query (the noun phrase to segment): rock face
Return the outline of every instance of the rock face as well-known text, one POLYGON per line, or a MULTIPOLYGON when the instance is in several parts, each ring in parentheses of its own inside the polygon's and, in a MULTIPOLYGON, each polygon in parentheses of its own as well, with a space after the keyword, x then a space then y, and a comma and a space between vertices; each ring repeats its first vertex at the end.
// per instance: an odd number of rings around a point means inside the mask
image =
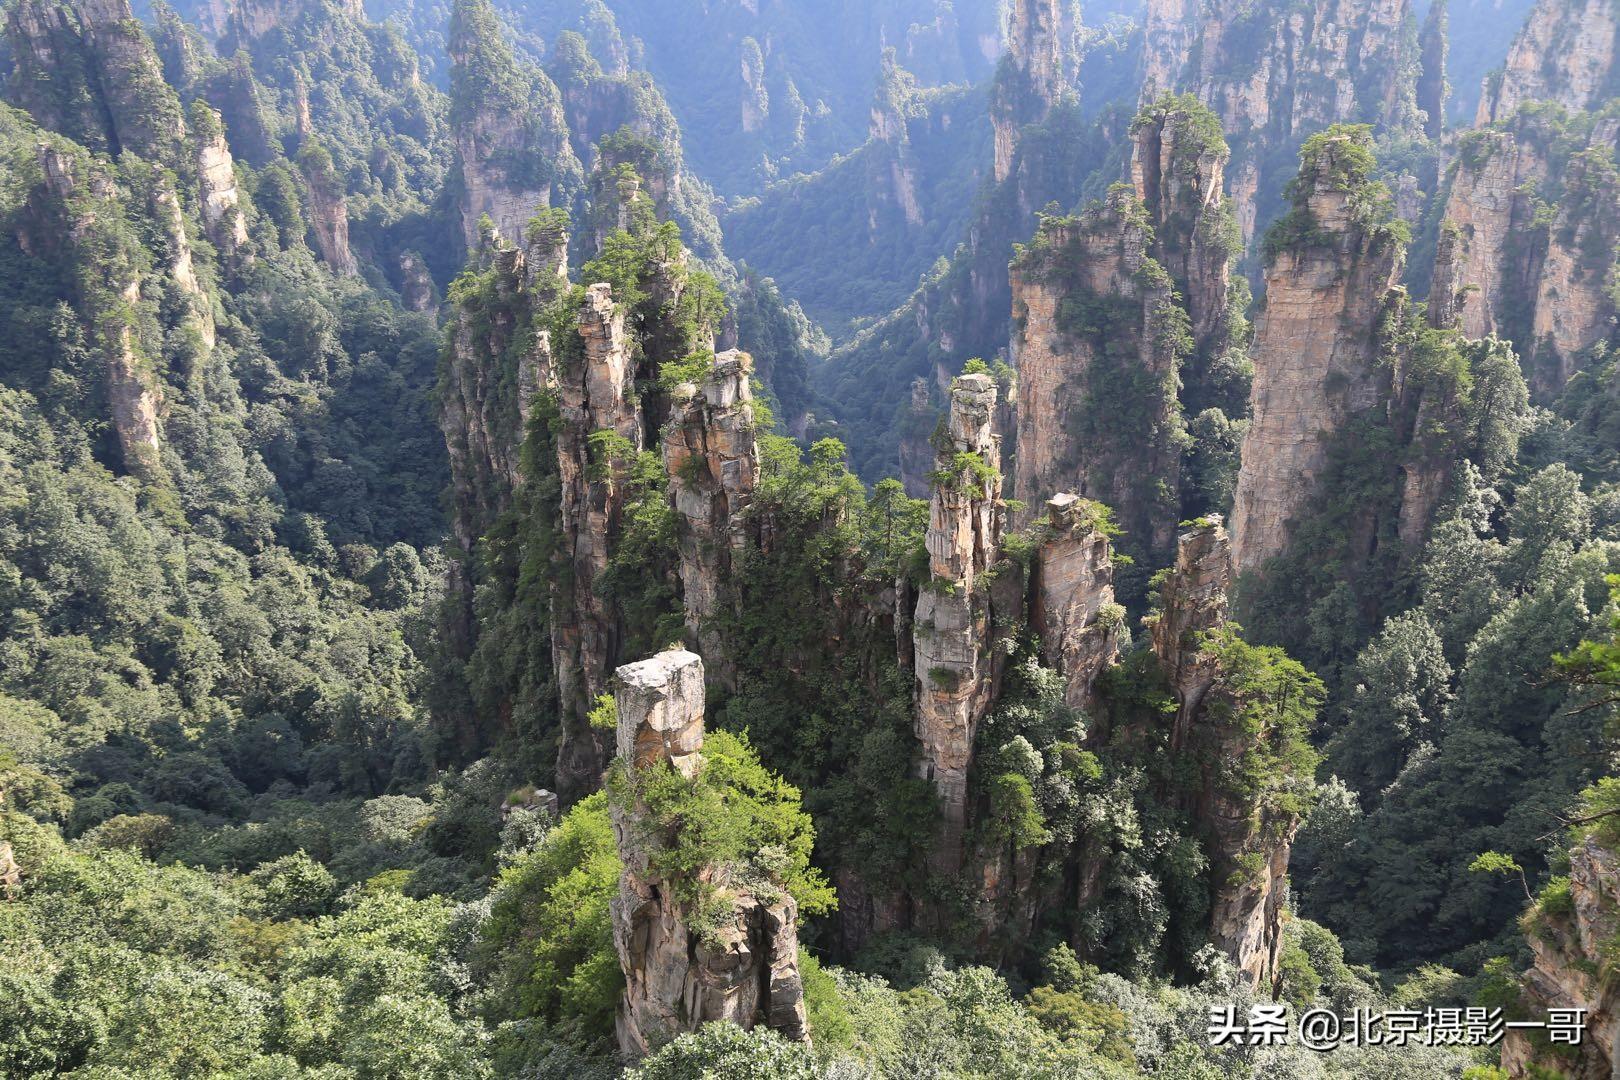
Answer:
POLYGON ((150 160, 177 166, 185 128, 176 94, 163 80, 162 65, 151 42, 126 0, 28 0, 13 7, 6 26, 17 61, 13 77, 14 98, 42 125, 115 157, 126 149, 150 160))
POLYGON ((418 312, 433 311, 438 305, 437 291, 422 256, 413 250, 400 253, 397 262, 399 274, 401 301, 406 310, 418 312))
POLYGON ((949 873, 960 865, 968 776, 976 730, 990 704, 993 679, 989 647, 990 600, 984 575, 996 559, 1002 516, 999 439, 991 427, 998 391, 988 375, 963 375, 953 384, 948 428, 939 444, 926 540, 931 578, 918 597, 913 628, 916 734, 922 746, 921 774, 935 784, 943 802, 944 828, 936 852, 937 865, 949 873))
POLYGON ((199 206, 205 232, 227 266, 236 264, 238 251, 247 239, 246 223, 241 211, 240 198, 233 158, 225 140, 223 125, 217 113, 204 104, 196 107, 208 111, 204 125, 199 125, 194 133, 195 159, 198 183, 199 206))
POLYGON ((1040 121, 1069 84, 1070 45, 1075 31, 1072 6, 1059 0, 1012 0, 1008 21, 1007 55, 992 94, 991 113, 994 132, 994 178, 999 183, 1011 175, 1019 132, 1023 125, 1040 121))
POLYGON ((733 350, 719 354, 698 384, 680 387, 675 396, 675 413, 663 434, 662 447, 676 512, 682 588, 688 639, 699 644, 710 661, 711 676, 721 685, 735 690, 735 672, 726 661, 722 637, 711 621, 719 611, 722 591, 730 578, 734 555, 750 543, 746 513, 760 476, 749 375, 753 364, 748 354, 733 350))
POLYGON ((1202 828, 1210 859, 1212 891, 1210 919, 1210 941, 1229 955, 1252 987, 1270 989, 1275 977, 1291 844, 1299 824, 1297 816, 1267 809, 1225 783, 1223 772, 1247 753, 1254 735, 1226 719, 1243 703, 1237 692, 1223 685, 1220 658, 1205 647, 1200 636, 1225 626, 1232 573, 1228 537, 1218 518, 1204 519, 1179 536, 1177 561, 1162 585, 1159 613, 1149 622, 1154 652, 1175 693, 1178 708, 1170 752, 1189 755, 1202 763, 1202 780, 1197 791, 1184 797, 1185 806, 1202 828))
POLYGON ((502 236, 520 239, 528 221, 539 209, 566 202, 565 192, 582 182, 582 169, 570 145, 560 92, 550 78, 536 66, 519 63, 503 38, 490 0, 458 0, 453 13, 449 45, 452 87, 452 123, 463 184, 461 211, 464 241, 470 251, 479 245, 479 221, 487 215, 502 236))
POLYGON ((558 407, 557 460, 561 492, 559 521, 565 569, 553 591, 551 628, 553 654, 562 718, 558 771, 559 791, 569 802, 593 787, 606 761, 586 718, 597 697, 606 691, 609 674, 618 656, 621 634, 617 612, 595 590, 619 532, 631 459, 642 447, 643 426, 639 407, 630 394, 635 373, 623 310, 614 302, 609 283, 590 285, 576 319, 582 347, 564 350, 555 363, 558 407))
POLYGON ((1176 305, 1171 279, 1147 252, 1149 221, 1145 207, 1130 189, 1118 184, 1104 205, 1086 211, 1079 219, 1045 219, 1037 238, 1011 265, 1015 331, 1013 352, 1019 373, 1018 499, 1036 506, 1058 491, 1074 491, 1112 506, 1141 553, 1167 553, 1177 518, 1180 411, 1176 395, 1178 365, 1186 350, 1184 312, 1176 305), (1142 438, 1121 443, 1116 434, 1125 416, 1142 438))
POLYGON ((1227 178, 1245 240, 1254 236, 1260 223, 1262 193, 1280 190, 1283 178, 1271 174, 1272 162, 1288 159, 1279 153, 1312 132, 1337 122, 1366 121, 1411 128, 1416 120, 1411 79, 1417 67, 1416 42, 1403 30, 1412 15, 1409 0, 1309 0, 1301 5, 1253 4, 1240 0, 1196 4, 1181 0, 1149 0, 1145 21, 1145 101, 1168 89, 1192 93, 1216 113, 1234 150, 1227 178))
MULTIPOLYGON (((88 158, 70 156, 53 143, 41 141, 37 153, 44 184, 31 197, 32 219, 50 223, 37 235, 26 233, 18 238, 25 251, 37 252, 57 246, 67 259, 78 262, 77 305, 102 357, 108 408, 127 471, 152 481, 162 477, 160 419, 164 405, 164 391, 129 314, 141 300, 144 262, 122 248, 125 242, 119 232, 106 233, 121 223, 122 212, 112 180, 97 170, 88 158), (107 258, 108 254, 124 255, 128 258, 107 258)), ((188 252, 181 264, 189 274, 188 252)))
POLYGON ((1073 494, 1064 492, 1047 501, 1047 537, 1036 552, 1031 625, 1041 636, 1044 662, 1065 677, 1065 702, 1078 708, 1093 704, 1093 686, 1098 675, 1117 659, 1124 610, 1114 603, 1112 560, 1109 539, 1100 527, 1096 505, 1073 494))
POLYGON ((1494 334, 1514 340, 1534 390, 1545 397, 1555 395, 1581 365, 1583 353, 1615 327, 1616 306, 1607 289, 1609 261, 1604 255, 1620 243, 1620 186, 1611 163, 1620 143, 1620 124, 1611 119, 1594 123, 1584 145, 1568 148, 1551 116, 1522 112, 1502 126, 1469 133, 1462 144, 1443 214, 1447 230, 1455 233, 1454 252, 1437 261, 1430 292, 1442 305, 1460 310, 1460 328, 1472 339, 1494 334))
MULTIPOLYGON (((810 1041, 798 963, 797 908, 787 896, 768 902, 743 891, 725 890, 731 911, 709 933, 699 933, 694 916, 676 897, 677 889, 650 866, 649 854, 666 839, 638 801, 626 806, 615 802, 612 816, 623 869, 612 909, 614 942, 627 983, 616 1020, 619 1049, 631 1061, 709 1021, 728 1021, 748 1030, 763 1023, 791 1041, 810 1041)), ((673 651, 617 669, 614 681, 618 757, 626 768, 639 771, 669 766, 690 780, 703 768, 705 678, 701 658, 689 652, 673 651)))
POLYGON ((1258 322, 1253 350, 1252 423, 1245 441, 1232 518, 1232 544, 1237 572, 1253 571, 1286 547, 1293 519, 1316 490, 1316 478, 1327 462, 1326 439, 1345 428, 1352 418, 1383 403, 1384 384, 1379 361, 1380 323, 1392 303, 1404 255, 1401 245, 1381 230, 1358 221, 1352 211, 1345 162, 1354 149, 1344 137, 1326 141, 1301 170, 1295 208, 1315 230, 1301 242, 1281 247, 1266 267, 1267 302, 1258 322))
POLYGON ((358 265, 350 248, 348 217, 343 179, 335 170, 330 156, 323 148, 310 144, 299 155, 299 163, 309 198, 310 224, 317 252, 336 275, 349 276, 358 273, 358 265))
POLYGON ((1199 520, 1195 527, 1179 536, 1175 566, 1161 589, 1159 610, 1150 621, 1152 646, 1178 701, 1177 721, 1171 737, 1172 753, 1184 749, 1191 725, 1217 673, 1209 655, 1198 647, 1198 636, 1227 623, 1228 595, 1232 581, 1231 543, 1219 515, 1199 520))
POLYGON ((1550 1009, 1586 1009, 1586 1028, 1579 1047, 1551 1047, 1572 1052, 1566 1055, 1533 1044, 1519 1028, 1509 1031, 1503 1044, 1501 1064, 1509 1076, 1558 1075, 1574 1080, 1605 1080, 1615 1075, 1620 1062, 1620 992, 1598 973, 1613 962, 1606 946, 1620 930, 1620 859, 1591 836, 1570 850, 1570 911, 1552 914, 1540 907, 1532 912, 1528 938, 1535 961, 1521 981, 1521 999, 1531 1020, 1542 1019, 1550 1009))
POLYGON ((1228 223, 1223 194, 1224 169, 1230 154, 1223 138, 1208 126, 1209 115, 1188 102, 1171 98, 1158 101, 1143 110, 1133 125, 1128 177, 1154 228, 1153 255, 1170 274, 1182 295, 1199 355, 1205 355, 1227 331, 1226 327, 1231 254, 1221 240, 1228 223))
POLYGON ((1620 12, 1604 0, 1540 0, 1511 46, 1504 71, 1486 78, 1475 122, 1481 125, 1511 118, 1522 104, 1532 101, 1553 101, 1572 111, 1588 110, 1616 92, 1617 35, 1620 31, 1620 12))

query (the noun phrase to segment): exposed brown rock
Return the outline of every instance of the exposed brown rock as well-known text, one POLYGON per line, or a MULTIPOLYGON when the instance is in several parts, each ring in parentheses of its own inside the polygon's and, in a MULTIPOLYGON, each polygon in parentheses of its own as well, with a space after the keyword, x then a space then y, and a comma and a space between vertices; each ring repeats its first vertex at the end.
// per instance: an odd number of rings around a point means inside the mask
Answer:
POLYGON ((553 591, 551 634, 562 721, 558 771, 559 792, 570 801, 594 787, 606 761, 586 718, 597 697, 606 691, 609 674, 618 658, 621 633, 617 613, 594 588, 604 571, 619 530, 630 460, 599 445, 592 451, 591 435, 612 431, 633 452, 642 448, 642 422, 638 406, 629 395, 634 374, 624 311, 614 302, 607 282, 590 285, 576 322, 583 348, 564 350, 556 370, 559 418, 557 456, 561 495, 559 526, 566 569, 553 591))
POLYGON ((1537 910, 1530 916, 1527 938, 1535 960, 1521 980, 1521 1001, 1533 1022, 1543 1020, 1550 1009, 1584 1009, 1586 1026, 1581 1042, 1575 1047, 1551 1047, 1557 1054, 1534 1044, 1521 1029, 1510 1029, 1502 1046, 1501 1066, 1515 1080, 1533 1075, 1559 1075, 1571 1080, 1607 1080, 1615 1075, 1615 1063, 1620 1060, 1620 991, 1603 974, 1613 962, 1608 946, 1620 931, 1620 859, 1590 836, 1570 850, 1570 895, 1573 909, 1565 915, 1537 910), (1548 1070, 1544 1073, 1532 1073, 1533 1066, 1548 1070))
POLYGON ((1074 33, 1072 6, 1057 0, 1013 0, 1008 19, 1007 55, 992 96, 991 115, 994 132, 994 178, 998 183, 1009 178, 1019 135, 1023 125, 1041 121, 1069 83, 1067 69, 1070 51, 1067 46, 1074 33))
POLYGON ((199 206, 205 232, 227 266, 234 265, 238 252, 248 237, 245 220, 241 211, 239 193, 233 159, 225 139, 223 127, 218 115, 210 110, 214 124, 207 136, 197 139, 195 160, 199 190, 199 206))
MULTIPOLYGON (((614 828, 623 865, 618 895, 612 901, 614 941, 627 984, 615 1020, 619 1046, 624 1057, 634 1060, 683 1033, 712 1021, 728 1021, 748 1030, 762 1023, 792 1041, 810 1041, 797 955, 796 905, 787 895, 768 901, 716 881, 721 899, 730 902, 730 914, 710 931, 701 933, 672 886, 650 867, 649 853, 666 839, 641 805, 613 803, 614 828)), ((670 651, 617 670, 614 681, 618 756, 626 767, 643 771, 666 763, 690 779, 702 769, 705 680, 701 658, 687 651, 670 651)))
POLYGON ((1368 120, 1409 128, 1416 125, 1411 78, 1419 57, 1407 55, 1416 46, 1404 30, 1411 17, 1410 0, 1310 0, 1305 4, 1256 6, 1246 0, 1218 0, 1200 5, 1180 0, 1149 0, 1145 20, 1146 62, 1145 101, 1169 89, 1193 93, 1216 113, 1235 152, 1227 178, 1245 240, 1253 238, 1258 226, 1258 193, 1281 188, 1283 178, 1263 173, 1285 145, 1296 145, 1304 136, 1337 122, 1368 120))
POLYGON ((1178 700, 1177 718, 1171 741, 1172 752, 1180 752, 1186 745, 1188 732, 1208 690, 1218 674, 1209 654, 1199 647, 1199 636, 1226 623, 1228 614, 1228 596, 1232 579, 1230 540, 1219 515, 1212 515, 1179 535, 1176 563, 1161 587, 1157 612, 1147 621, 1155 654, 1178 700))
POLYGON ((1404 255, 1401 245, 1381 231, 1363 226, 1352 216, 1349 191, 1335 176, 1342 141, 1325 146, 1310 175, 1302 172, 1299 205, 1311 215, 1315 239, 1282 248, 1268 266, 1266 306, 1259 319, 1253 348, 1252 421, 1245 442, 1232 519, 1232 545, 1237 572, 1253 571, 1286 547, 1294 518, 1316 490, 1316 478, 1326 464, 1326 441, 1359 413, 1383 404, 1387 381, 1379 362, 1380 322, 1388 306, 1397 301, 1396 285, 1404 255))
POLYGON ((329 154, 318 148, 311 148, 300 154, 299 165, 306 182, 311 227, 317 252, 335 274, 349 276, 358 273, 358 266, 349 245, 349 226, 343 178, 335 171, 329 154))
POLYGON ((1120 185, 1111 190, 1106 204, 1086 211, 1079 219, 1046 219, 1036 240, 1012 263, 1014 333, 1013 352, 1019 373, 1017 498, 1034 507, 1058 491, 1074 491, 1112 506, 1141 551, 1168 556, 1178 510, 1175 498, 1180 468, 1177 374, 1182 352, 1173 328, 1186 317, 1176 305, 1170 278, 1147 253, 1149 217, 1132 190, 1120 185), (1101 414, 1121 407, 1144 411, 1145 434, 1124 444, 1114 436, 1118 416, 1101 414), (1065 316, 1076 309, 1084 314, 1080 321, 1065 316))
POLYGON ((931 578, 918 597, 913 630, 917 736, 923 747, 922 774, 936 785, 943 803, 944 830, 936 851, 936 864, 949 873, 959 867, 966 814, 967 780, 977 726, 989 707, 993 683, 989 648, 990 604, 984 575, 995 561, 1001 526, 999 440, 991 428, 997 393, 990 377, 976 374, 959 377, 952 388, 948 429, 940 443, 926 539, 931 578))
POLYGON ((1098 506, 1071 493, 1062 493, 1047 502, 1046 537, 1036 552, 1031 625, 1041 637, 1044 663, 1065 677, 1065 701, 1072 706, 1090 706, 1093 701, 1093 686, 1098 675, 1116 660, 1124 610, 1114 603, 1113 572, 1109 539, 1099 526, 1098 506))
POLYGON ((422 257, 414 251, 405 251, 398 256, 401 300, 406 310, 418 312, 433 311, 438 305, 437 291, 422 257))
POLYGON ((722 685, 735 689, 735 672, 726 659, 723 639, 711 620, 719 613, 722 592, 730 578, 735 554, 750 542, 746 513, 759 478, 750 377, 752 362, 747 353, 734 350, 719 354, 698 383, 683 385, 675 394, 673 418, 663 433, 662 448, 676 511, 681 577, 688 640, 699 644, 709 660, 710 675, 722 685))
POLYGON ((1553 101, 1572 111, 1582 111, 1599 104, 1604 96, 1613 93, 1620 14, 1608 0, 1539 0, 1510 48, 1504 71, 1486 77, 1476 119, 1478 125, 1511 118, 1522 104, 1532 101, 1553 101))

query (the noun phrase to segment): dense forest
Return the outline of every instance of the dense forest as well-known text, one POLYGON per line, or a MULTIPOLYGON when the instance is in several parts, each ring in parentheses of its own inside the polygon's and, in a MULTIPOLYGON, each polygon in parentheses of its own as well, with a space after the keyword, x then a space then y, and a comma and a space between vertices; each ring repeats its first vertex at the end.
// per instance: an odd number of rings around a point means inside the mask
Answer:
POLYGON ((1599 1080, 1620 1058, 1620 11, 1609 0, 1298 2, 456 0, 445 5, 349 0, 0 0, 0 1075, 157 1078, 1030 1078, 1599 1080), (1424 1018, 1410 1037, 1302 1039, 1310 1012, 1424 1018), (1281 1009, 1283 1038, 1230 1028, 1281 1009), (1557 1039, 1545 1022, 1575 1009, 1583 1037, 1557 1039))

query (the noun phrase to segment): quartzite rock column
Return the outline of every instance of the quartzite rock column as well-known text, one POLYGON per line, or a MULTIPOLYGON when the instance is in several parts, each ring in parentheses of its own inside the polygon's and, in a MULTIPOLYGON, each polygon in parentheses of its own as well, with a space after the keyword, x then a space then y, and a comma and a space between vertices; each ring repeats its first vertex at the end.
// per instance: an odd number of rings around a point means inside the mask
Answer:
POLYGON ((675 390, 672 421, 663 434, 663 451, 675 507, 687 635, 710 660, 711 678, 733 689, 735 679, 718 630, 711 622, 719 610, 721 593, 730 578, 734 555, 750 542, 744 517, 759 478, 750 375, 753 360, 744 352, 733 350, 719 354, 696 387, 688 383, 675 390))
POLYGON ((1113 567, 1109 538, 1098 528, 1097 505, 1068 492, 1048 500, 1047 538, 1036 553, 1034 601, 1030 622, 1041 636, 1044 662, 1065 677, 1065 702, 1081 708, 1091 703, 1094 680, 1117 657, 1119 620, 1124 609, 1116 609, 1113 588, 1113 567))
POLYGON ((637 404, 627 396, 633 374, 623 311, 613 300, 609 283, 591 284, 577 319, 582 348, 562 351, 556 360, 559 421, 557 452, 561 492, 560 523, 563 569, 553 590, 552 641, 561 717, 557 784, 568 802, 594 787, 605 759, 586 718, 596 698, 604 692, 620 647, 620 629, 616 613, 594 587, 606 569, 623 510, 630 462, 622 452, 591 437, 606 432, 632 453, 641 449, 641 421, 637 404))
MULTIPOLYGON (((623 864, 618 894, 611 903, 614 941, 627 984, 615 1020, 619 1046, 624 1057, 636 1060, 666 1042, 711 1021, 728 1021, 748 1030, 762 1023, 792 1041, 810 1041, 797 958, 796 905, 785 893, 769 904, 746 892, 726 890, 732 911, 713 932, 700 932, 671 884, 650 867, 649 856, 669 840, 638 800, 625 806, 616 801, 612 808, 615 835, 623 864)), ((647 660, 618 668, 614 681, 620 767, 640 771, 669 766, 690 781, 703 769, 705 679, 701 658, 686 651, 667 651, 647 660)))
POLYGON ((943 802, 944 824, 936 861, 948 873, 959 868, 966 813, 967 780, 976 728, 988 708, 992 686, 989 595, 983 576, 995 560, 1001 525, 999 438, 991 429, 998 391, 988 375, 976 374, 958 377, 952 388, 948 428, 938 453, 926 540, 930 563, 930 580, 919 593, 913 633, 916 689, 916 731, 923 748, 922 774, 936 785, 943 802))

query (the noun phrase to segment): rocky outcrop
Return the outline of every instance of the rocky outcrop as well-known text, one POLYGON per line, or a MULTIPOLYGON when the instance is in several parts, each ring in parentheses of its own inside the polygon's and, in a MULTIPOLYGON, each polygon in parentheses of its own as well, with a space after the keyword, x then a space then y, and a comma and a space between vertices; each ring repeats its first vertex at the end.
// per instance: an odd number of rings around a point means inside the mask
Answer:
POLYGON ((21 886, 22 878, 21 868, 15 859, 14 848, 10 842, 0 841, 0 898, 10 900, 21 886))
POLYGON ((1087 708, 1094 703, 1093 687, 1099 674, 1117 659, 1125 610, 1114 602, 1111 546, 1096 504, 1068 492, 1048 500, 1044 539, 1035 554, 1030 625, 1041 637, 1043 662, 1064 676, 1066 704, 1087 708))
POLYGON ((1617 35, 1620 31, 1620 12, 1606 0, 1539 0, 1510 48, 1504 70, 1486 77, 1476 119, 1479 125, 1510 119, 1522 104, 1533 101, 1553 101, 1572 111, 1586 111, 1617 92, 1617 35))
POLYGON ((1178 512, 1180 412, 1176 394, 1179 363, 1190 345, 1185 312, 1176 304, 1171 278, 1148 253, 1150 221, 1145 207, 1130 188, 1117 184, 1104 204, 1091 208, 1077 219, 1045 219, 1036 238, 1012 263, 1014 356, 1019 375, 1017 498, 1034 507, 1059 491, 1074 491, 1112 506, 1138 554, 1168 553, 1178 512), (1123 443, 1116 435, 1122 422, 1141 435, 1123 443))
POLYGON ((582 170, 570 143, 559 89, 541 69, 518 61, 504 39, 490 0, 458 0, 453 13, 449 43, 452 89, 452 124, 462 183, 461 216, 464 242, 471 251, 479 244, 479 223, 486 215, 502 235, 514 240, 522 236, 528 220, 541 208, 566 204, 568 195, 582 181, 582 170))
POLYGON ((1431 142, 1438 143, 1444 134, 1449 87, 1447 81, 1447 63, 1449 47, 1449 25, 1448 0, 1435 0, 1431 5, 1419 36, 1420 68, 1416 88, 1416 105, 1423 113, 1423 132, 1431 142))
POLYGON ((103 150, 115 157, 124 150, 172 166, 177 164, 185 128, 176 94, 164 81, 162 65, 151 42, 126 0, 25 0, 12 8, 6 26, 17 59, 11 86, 16 99, 42 126, 62 133, 92 149, 103 150))
POLYGON ((1189 729, 1218 673, 1210 655, 1200 647, 1200 635, 1227 623, 1228 595, 1232 582, 1232 563, 1229 537, 1218 514, 1200 520, 1179 536, 1175 565, 1161 586, 1156 611, 1147 619, 1153 650, 1178 702, 1177 718, 1171 739, 1171 752, 1179 752, 1186 746, 1189 729))
POLYGON ((1519 113, 1506 125, 1468 133, 1461 142, 1444 212, 1445 231, 1456 234, 1452 250, 1437 258, 1430 302, 1459 311, 1462 332, 1475 339, 1494 334, 1513 339, 1536 392, 1548 397, 1557 394, 1581 364, 1585 352, 1614 329, 1616 308, 1607 286, 1612 252, 1620 240, 1620 183, 1612 164, 1620 142, 1620 122, 1604 120, 1594 123, 1583 144, 1571 148, 1556 119, 1542 112, 1519 113))
POLYGON ((734 350, 719 354, 697 384, 682 384, 673 395, 674 416, 663 434, 662 447, 676 513, 682 589, 688 640, 698 644, 709 659, 710 676, 720 685, 735 690, 735 669, 728 663, 721 634, 712 622, 720 610, 721 595, 731 576, 733 559, 750 541, 747 515, 759 477, 750 377, 752 361, 746 353, 734 350))
POLYGON ((930 442, 939 414, 933 405, 930 384, 927 379, 918 377, 911 382, 909 404, 900 419, 900 436, 898 449, 901 480, 909 498, 927 498, 930 492, 928 477, 933 465, 934 452, 930 442))
POLYGON ((1144 101, 1167 90, 1191 92, 1216 113, 1235 152, 1226 177, 1244 239, 1254 238, 1259 226, 1263 193, 1281 190, 1283 177, 1271 173, 1276 162, 1289 160, 1283 151, 1314 131, 1338 122, 1363 121, 1412 129, 1417 124, 1412 77, 1417 68, 1416 44, 1405 29, 1412 16, 1409 0, 1310 0, 1303 4, 1254 4, 1241 0, 1196 4, 1180 0, 1150 0, 1145 19, 1146 65, 1144 101))
POLYGON ((300 153, 298 161, 306 186, 311 232, 314 236, 316 251, 335 275, 350 276, 358 273, 358 264, 350 248, 348 215, 343 178, 336 170, 330 154, 317 144, 307 144, 300 153))
POLYGON ((406 310, 417 312, 433 311, 438 305, 438 295, 436 287, 421 255, 414 251, 404 251, 398 256, 397 263, 400 285, 401 302, 406 310))
POLYGON ((199 102, 193 108, 193 140, 198 187, 198 203, 205 233, 227 267, 237 264, 238 255, 248 236, 232 155, 227 145, 222 120, 206 103, 199 102))
POLYGON ((1073 25, 1073 6, 1058 0, 1013 0, 1008 17, 1007 52, 992 91, 991 113, 994 136, 994 178, 998 183, 1009 179, 1021 128, 1042 120, 1063 91, 1071 85, 1073 25))
POLYGON ((1308 146, 1298 181, 1289 242, 1279 244, 1266 269, 1267 303, 1258 321, 1252 355, 1255 372, 1251 392, 1251 425, 1245 441, 1232 518, 1232 551, 1238 573, 1254 571, 1286 547, 1294 519, 1316 491, 1316 479, 1326 465, 1328 440, 1358 415, 1385 403, 1386 377, 1379 355, 1380 325, 1387 309, 1398 300, 1396 286, 1404 255, 1401 244, 1357 207, 1366 200, 1366 175, 1354 175, 1356 159, 1367 152, 1349 135, 1339 134, 1308 146))
POLYGON ((1609 945, 1620 932, 1620 860, 1592 836, 1571 848, 1567 910, 1550 910, 1544 900, 1525 921, 1534 962, 1522 978, 1520 1002, 1531 1021, 1544 1021, 1549 1010, 1585 1010, 1585 1029, 1579 1045, 1553 1047, 1522 1029, 1510 1029, 1502 1045, 1501 1066, 1513 1078, 1555 1074, 1572 1080, 1607 1080, 1615 1074, 1620 1057, 1620 992, 1606 975, 1614 960, 1609 945))
MULTIPOLYGON (((681 828, 656 822, 637 799, 615 800, 612 808, 615 834, 623 866, 618 893, 611 903, 614 941, 626 982, 615 1025, 620 1052, 633 1061, 679 1035, 712 1021, 727 1021, 748 1030, 764 1024, 791 1041, 809 1042, 809 1030, 798 963, 797 907, 785 893, 765 898, 725 881, 724 867, 693 871, 717 876, 715 901, 727 910, 717 919, 707 915, 701 927, 696 913, 679 899, 682 889, 655 869, 649 856, 673 838, 666 830, 681 828)), ((687 651, 670 651, 618 669, 614 678, 619 766, 631 774, 668 767, 690 780, 703 769, 705 678, 701 658, 687 651)))
POLYGON ((1231 155, 1214 116, 1189 98, 1164 97, 1143 108, 1133 124, 1128 178, 1153 227, 1152 255, 1170 273, 1190 320, 1195 355, 1205 357, 1226 343, 1232 251, 1227 238, 1230 222, 1223 190, 1224 168, 1231 155))
POLYGON ((942 835, 935 849, 937 866, 952 873, 960 864, 966 815, 967 783, 976 730, 990 704, 993 680, 989 645, 990 601, 985 574, 996 560, 1002 521, 999 438, 991 426, 998 392, 988 375, 975 374, 958 377, 952 388, 948 427, 939 441, 926 539, 931 578, 918 597, 913 628, 913 659, 915 682, 915 730, 922 747, 921 772, 940 793, 944 818, 942 835))
MULTIPOLYGON (((133 314, 142 299, 144 259, 125 248, 127 227, 113 181, 87 157, 73 156, 54 143, 42 140, 37 151, 42 183, 30 196, 30 212, 24 216, 20 245, 33 255, 55 250, 72 265, 77 278, 75 302, 102 357, 108 411, 127 471, 151 481, 162 478, 160 421, 166 395, 138 332, 133 314), (29 230, 29 220, 43 225, 37 233, 29 230)), ((189 252, 183 266, 189 272, 189 252)))
POLYGON ((555 366, 558 414, 557 464, 562 496, 559 517, 562 569, 553 590, 551 626, 553 656, 562 722, 558 767, 559 791, 568 802, 594 787, 606 760, 586 717, 597 698, 607 690, 608 677, 619 656, 621 633, 617 612, 594 587, 604 573, 620 527, 631 459, 642 447, 642 419, 637 402, 632 396, 634 369, 623 309, 614 301, 609 283, 590 284, 576 319, 580 346, 561 350, 555 366))

